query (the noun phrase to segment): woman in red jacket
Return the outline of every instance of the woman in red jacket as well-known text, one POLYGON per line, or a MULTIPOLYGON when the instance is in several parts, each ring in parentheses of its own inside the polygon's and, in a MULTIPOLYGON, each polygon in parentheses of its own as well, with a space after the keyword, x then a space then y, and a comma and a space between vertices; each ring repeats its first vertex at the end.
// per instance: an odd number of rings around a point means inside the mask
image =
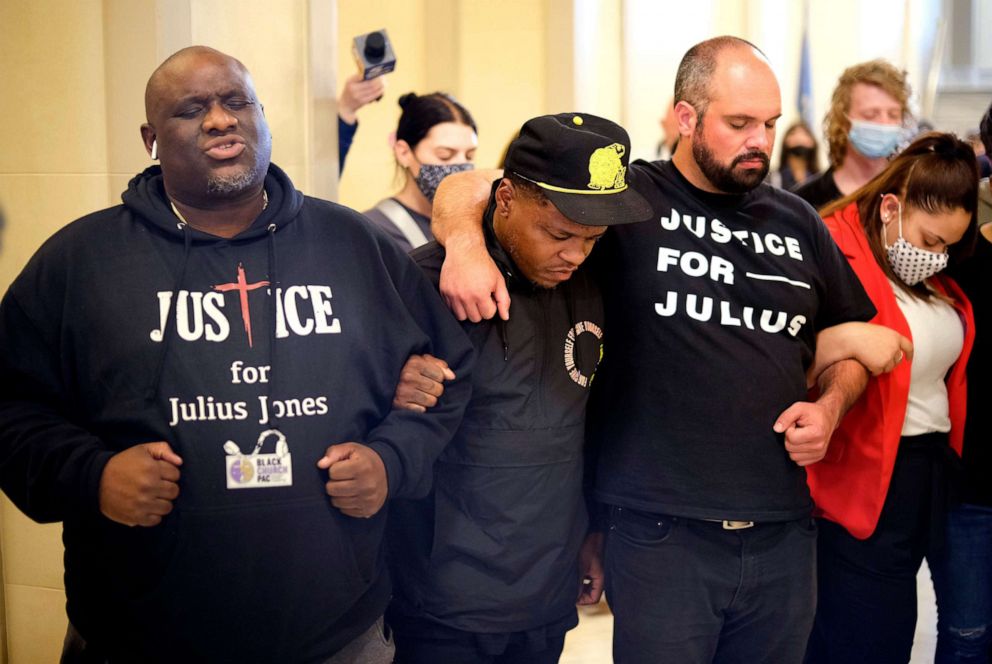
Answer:
POLYGON ((867 185, 824 209, 824 220, 879 312, 871 322, 885 325, 914 341, 913 361, 899 363, 892 372, 871 378, 865 391, 834 433, 827 457, 806 469, 819 520, 817 613, 806 657, 807 664, 868 662, 905 664, 910 658, 916 619, 916 575, 924 558, 940 554, 950 470, 960 455, 965 411, 965 367, 975 334, 971 305, 956 283, 938 272, 961 255, 969 253, 975 241, 978 176, 974 154, 967 144, 948 134, 931 133, 918 138, 867 185))

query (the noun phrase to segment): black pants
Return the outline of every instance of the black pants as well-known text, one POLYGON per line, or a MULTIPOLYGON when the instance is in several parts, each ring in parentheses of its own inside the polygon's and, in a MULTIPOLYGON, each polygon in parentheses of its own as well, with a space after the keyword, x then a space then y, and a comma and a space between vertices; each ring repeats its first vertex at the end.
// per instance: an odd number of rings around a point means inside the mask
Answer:
POLYGON ((866 540, 856 539, 841 526, 825 519, 821 520, 818 553, 819 596, 815 621, 805 661, 809 664, 906 664, 910 660, 917 615, 916 577, 924 558, 932 560, 941 554, 943 539, 941 534, 947 503, 947 437, 943 433, 902 438, 887 496, 875 532, 866 540))
POLYGON ((469 632, 455 633, 453 629, 451 634, 440 637, 425 637, 394 633, 396 648, 395 664, 557 664, 564 646, 565 635, 536 642, 528 640, 524 634, 510 634, 501 648, 494 648, 484 637, 480 643, 479 635, 469 632), (496 654, 493 650, 502 650, 496 654))
MULTIPOLYGON (((369 629, 328 660, 328 664, 342 662, 369 664, 393 662, 393 644, 384 627, 384 620, 381 616, 369 629)), ((84 640, 70 621, 64 641, 60 664, 113 664, 105 654, 96 650, 84 640)))
POLYGON ((706 664, 712 662, 750 664, 798 664, 802 660, 815 606, 815 552, 816 528, 810 517, 790 522, 758 524, 743 530, 725 530, 721 524, 647 513, 612 507, 606 543, 606 595, 615 617, 613 653, 616 664, 706 664))

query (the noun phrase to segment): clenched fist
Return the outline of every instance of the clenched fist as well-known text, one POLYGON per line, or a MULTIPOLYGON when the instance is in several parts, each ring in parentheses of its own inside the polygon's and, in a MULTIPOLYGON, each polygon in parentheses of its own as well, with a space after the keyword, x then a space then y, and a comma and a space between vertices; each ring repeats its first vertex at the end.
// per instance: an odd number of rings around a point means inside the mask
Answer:
POLYGON ((366 518, 374 516, 383 506, 388 494, 388 482, 385 468, 381 458, 373 449, 356 442, 346 442, 328 447, 324 456, 317 463, 318 468, 328 470, 329 481, 325 485, 326 492, 332 498, 331 503, 347 516, 366 518))
POLYGON ((164 440, 136 445, 114 455, 107 463, 102 474, 99 489, 99 503, 101 512, 109 519, 128 526, 154 526, 160 524, 163 517, 171 512, 173 502, 179 494, 178 482, 182 460, 164 440))

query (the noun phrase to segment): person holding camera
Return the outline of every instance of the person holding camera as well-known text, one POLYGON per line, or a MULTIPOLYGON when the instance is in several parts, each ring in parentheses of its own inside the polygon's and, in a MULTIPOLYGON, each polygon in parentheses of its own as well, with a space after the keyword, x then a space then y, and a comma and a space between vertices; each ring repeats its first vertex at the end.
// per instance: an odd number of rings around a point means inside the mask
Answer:
POLYGON ((383 76, 379 76, 366 80, 360 72, 347 77, 337 101, 338 109, 338 132, 339 176, 343 171, 346 159, 358 128, 358 122, 357 111, 366 105, 381 98, 385 89, 385 81, 383 76))

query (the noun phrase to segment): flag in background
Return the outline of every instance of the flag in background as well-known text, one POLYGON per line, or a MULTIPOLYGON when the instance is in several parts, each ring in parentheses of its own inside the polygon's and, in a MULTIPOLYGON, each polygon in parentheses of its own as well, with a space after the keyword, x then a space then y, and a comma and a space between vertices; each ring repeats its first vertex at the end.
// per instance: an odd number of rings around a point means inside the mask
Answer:
POLYGON ((797 101, 797 109, 800 117, 804 123, 813 130, 815 135, 816 129, 812 89, 812 79, 809 43, 809 5, 808 0, 804 5, 803 27, 797 101))

